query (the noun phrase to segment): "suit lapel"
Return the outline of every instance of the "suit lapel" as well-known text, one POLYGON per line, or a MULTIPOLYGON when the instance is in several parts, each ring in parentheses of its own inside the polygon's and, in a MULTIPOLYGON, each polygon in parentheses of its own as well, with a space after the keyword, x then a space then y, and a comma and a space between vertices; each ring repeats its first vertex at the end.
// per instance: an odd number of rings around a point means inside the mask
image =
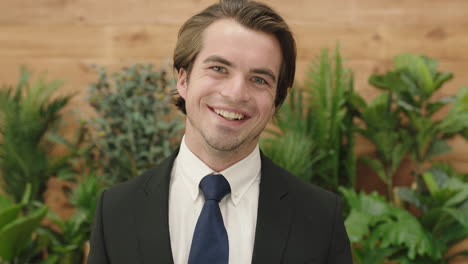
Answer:
POLYGON ((141 263, 147 264, 152 263, 173 263, 172 251, 171 249, 168 218, 168 209, 169 189, 170 175, 173 163, 178 151, 176 152, 156 167, 145 173, 149 174, 142 190, 137 193, 136 198, 135 217, 139 247, 141 259, 141 263))
POLYGON ((260 189, 257 220, 253 257, 252 263, 278 263, 281 259, 286 243, 290 226, 291 216, 290 196, 288 196, 287 184, 278 175, 278 168, 267 158, 262 153, 261 156, 262 163, 260 189))

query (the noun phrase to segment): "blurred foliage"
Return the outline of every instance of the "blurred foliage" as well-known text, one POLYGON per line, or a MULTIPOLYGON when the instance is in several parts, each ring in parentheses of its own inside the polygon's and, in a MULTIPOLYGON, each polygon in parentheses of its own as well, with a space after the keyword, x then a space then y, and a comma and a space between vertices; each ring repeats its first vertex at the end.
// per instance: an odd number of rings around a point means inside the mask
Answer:
POLYGON ((33 234, 39 226, 41 221, 45 216, 48 210, 47 207, 43 206, 38 207, 26 214, 22 214, 21 211, 29 203, 31 192, 31 184, 27 184, 25 187, 25 191, 20 203, 15 203, 7 197, 3 195, 0 195, 0 263, 29 263, 34 256, 40 249, 40 248, 33 238, 33 234))
MULTIPOLYGON (((58 135, 61 116, 60 112, 70 100, 71 96, 58 97, 52 95, 62 83, 58 81, 46 82, 43 76, 30 85, 31 74, 22 68, 19 81, 16 87, 1 87, 0 92, 0 173, 2 189, 16 201, 20 201, 27 183, 31 183, 31 201, 42 200, 42 195, 45 190, 48 179, 52 176, 60 175, 72 170, 71 158, 77 153, 70 152, 58 157, 50 155, 57 143, 55 139, 62 138, 58 135)), ((72 144, 79 146, 82 138, 80 133, 72 144)))
POLYGON ((351 242, 353 243, 354 263, 359 264, 372 264, 381 263, 399 258, 398 261, 406 259, 410 262, 399 262, 402 263, 430 263, 428 262, 417 262, 418 257, 427 258, 431 260, 439 260, 443 257, 442 252, 443 245, 436 237, 423 227, 416 217, 404 209, 399 208, 390 204, 382 197, 374 193, 369 194, 357 193, 353 190, 342 188, 340 190, 351 209, 350 213, 344 222, 351 242))
POLYGON ((418 217, 408 211, 392 205, 383 198, 374 193, 370 194, 359 193, 345 188, 340 189, 351 210, 345 222, 346 228, 351 241, 354 245, 353 250, 356 264, 384 263, 386 261, 396 261, 403 264, 442 264, 459 255, 468 255, 468 250, 463 251, 448 255, 450 247, 468 237, 468 184, 460 179, 465 176, 459 175, 449 166, 437 164, 432 168, 424 172, 419 185, 413 189, 405 187, 398 188, 398 195, 403 200, 419 209, 418 217))
POLYGON ((452 258, 458 255, 468 255, 468 251, 459 252, 447 257, 448 249, 468 236, 468 186, 465 182, 468 176, 458 174, 450 165, 434 163, 433 168, 422 172, 423 163, 430 162, 436 157, 447 153, 451 150, 446 140, 456 135, 460 135, 467 138, 468 124, 468 88, 461 88, 457 95, 435 99, 434 93, 453 77, 451 73, 437 72, 437 60, 412 54, 403 54, 395 57, 393 70, 381 75, 377 74, 370 76, 369 83, 385 91, 368 104, 358 95, 354 93, 351 101, 352 109, 360 119, 358 131, 376 146, 375 156, 362 158, 363 162, 373 169, 388 187, 389 202, 375 194, 357 194, 353 191, 341 189, 350 207, 350 213, 346 220, 346 224, 353 246, 354 254, 357 263, 383 263, 388 260, 403 264, 426 264, 447 263, 452 258), (414 183, 411 188, 403 187, 394 188, 392 179, 404 157, 410 157, 414 164, 414 183), (451 107, 448 113, 442 116, 440 112, 444 106, 451 107))
POLYGON ((97 112, 97 117, 89 121, 92 128, 96 130, 94 141, 98 151, 97 157, 92 158, 100 169, 109 183, 117 183, 134 177, 158 163, 174 151, 179 144, 184 123, 171 106, 171 90, 174 86, 167 79, 166 70, 152 71, 152 65, 134 65, 112 74, 112 82, 104 68, 97 68, 99 75, 98 80, 89 86, 89 101, 91 105, 97 112))
POLYGON ((291 91, 289 97, 285 102, 275 119, 275 124, 279 130, 268 130, 269 136, 263 139, 261 143, 263 151, 276 163, 304 180, 313 182, 329 189, 336 190, 339 185, 355 186, 355 170, 356 158, 354 154, 354 127, 351 112, 347 111, 347 105, 353 93, 353 75, 351 70, 344 68, 342 59, 337 47, 335 51, 331 56, 326 49, 322 50, 320 58, 313 62, 311 67, 307 74, 307 80, 304 88, 297 87, 291 91))
POLYGON ((37 231, 38 237, 44 248, 47 248, 48 254, 48 259, 41 264, 66 264, 83 263, 84 257, 84 248, 91 235, 92 224, 99 196, 104 187, 103 181, 102 183, 97 176, 92 175, 84 178, 79 183, 74 189, 70 196, 70 201, 75 208, 75 212, 69 219, 64 220, 52 213, 49 213, 48 218, 54 223, 58 230, 50 227, 42 227, 37 231))
POLYGON ((368 104, 357 94, 353 94, 352 106, 362 122, 359 132, 376 146, 375 157, 364 157, 363 161, 372 168, 387 186, 390 199, 394 201, 393 177, 406 154, 413 160, 415 167, 414 176, 418 177, 421 173, 422 164, 438 156, 448 153, 451 149, 445 140, 459 134, 468 139, 468 88, 461 88, 456 96, 444 97, 436 100, 434 95, 442 86, 446 82, 454 76, 450 73, 441 72, 437 70, 438 65, 437 60, 412 54, 404 54, 394 57, 394 70, 383 74, 375 74, 370 77, 369 82, 376 87, 385 91, 368 104), (445 106, 451 106, 449 113, 436 119, 436 115, 445 106))
MULTIPOLYGON (((398 196, 404 201, 418 209, 420 214, 419 220, 422 226, 438 239, 442 245, 441 250, 441 255, 445 256, 449 248, 464 239, 468 237, 468 184, 462 180, 466 176, 457 174, 455 170, 446 164, 435 164, 432 168, 424 172, 417 183, 412 188, 402 187, 398 188, 398 196)), ((458 255, 468 255, 468 249, 463 252, 458 252, 451 256, 447 256, 447 260, 458 255)), ((448 263, 441 260, 431 262, 424 259, 419 263, 448 263)))
POLYGON ((438 72, 438 62, 434 59, 422 56, 411 54, 403 54, 395 57, 394 62, 395 70, 382 75, 374 75, 370 77, 369 82, 373 85, 395 95, 396 111, 403 114, 403 117, 408 120, 402 125, 401 129, 410 134, 410 155, 415 162, 419 164, 436 156, 444 154, 451 150, 445 140, 459 134, 468 139, 468 87, 461 88, 456 96, 449 96, 436 100, 434 95, 442 86, 445 83, 453 78, 453 73, 438 72), (445 106, 451 106, 450 112, 442 118, 435 119, 435 115, 445 106))

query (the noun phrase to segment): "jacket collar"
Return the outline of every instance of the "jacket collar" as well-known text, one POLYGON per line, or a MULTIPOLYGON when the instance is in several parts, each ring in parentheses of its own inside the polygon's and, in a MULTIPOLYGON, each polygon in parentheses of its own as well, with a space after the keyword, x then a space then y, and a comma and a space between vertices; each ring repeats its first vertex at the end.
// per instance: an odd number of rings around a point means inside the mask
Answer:
MULTIPOLYGON (((136 194, 135 215, 135 223, 139 244, 141 263, 173 263, 169 231, 168 214, 168 206, 170 175, 174 161, 178 153, 178 150, 159 165, 142 175, 147 178, 143 187, 143 191, 136 194)), ((256 231, 252 263, 275 263, 281 259, 286 243, 292 214, 288 192, 287 182, 278 173, 282 170, 278 167, 261 152, 261 178, 256 231)))

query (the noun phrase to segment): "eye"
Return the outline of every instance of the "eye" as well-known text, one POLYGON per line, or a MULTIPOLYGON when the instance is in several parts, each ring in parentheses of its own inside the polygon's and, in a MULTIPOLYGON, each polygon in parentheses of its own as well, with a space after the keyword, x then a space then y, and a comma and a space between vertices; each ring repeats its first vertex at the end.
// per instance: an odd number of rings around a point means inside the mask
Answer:
POLYGON ((210 68, 217 72, 219 72, 223 73, 227 72, 227 71, 225 67, 217 66, 214 66, 210 67, 210 68))
POLYGON ((254 76, 256 77, 252 77, 252 81, 256 83, 261 85, 265 85, 268 84, 266 80, 260 77, 254 76))

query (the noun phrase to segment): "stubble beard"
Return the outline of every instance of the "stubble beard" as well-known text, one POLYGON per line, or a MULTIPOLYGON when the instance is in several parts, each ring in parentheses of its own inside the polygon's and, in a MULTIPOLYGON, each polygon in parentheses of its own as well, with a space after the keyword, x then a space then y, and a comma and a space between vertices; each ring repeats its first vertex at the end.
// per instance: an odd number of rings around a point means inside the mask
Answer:
POLYGON ((252 138, 247 137, 241 138, 237 137, 235 138, 229 135, 228 130, 226 133, 226 137, 222 138, 220 136, 216 137, 212 137, 201 128, 196 125, 196 124, 190 116, 191 115, 187 115, 187 118, 191 125, 194 130, 203 138, 204 142, 209 148, 213 152, 221 153, 224 155, 230 154, 234 155, 240 152, 244 149, 250 145, 247 143, 254 141, 259 138, 261 132, 256 135, 252 138))

